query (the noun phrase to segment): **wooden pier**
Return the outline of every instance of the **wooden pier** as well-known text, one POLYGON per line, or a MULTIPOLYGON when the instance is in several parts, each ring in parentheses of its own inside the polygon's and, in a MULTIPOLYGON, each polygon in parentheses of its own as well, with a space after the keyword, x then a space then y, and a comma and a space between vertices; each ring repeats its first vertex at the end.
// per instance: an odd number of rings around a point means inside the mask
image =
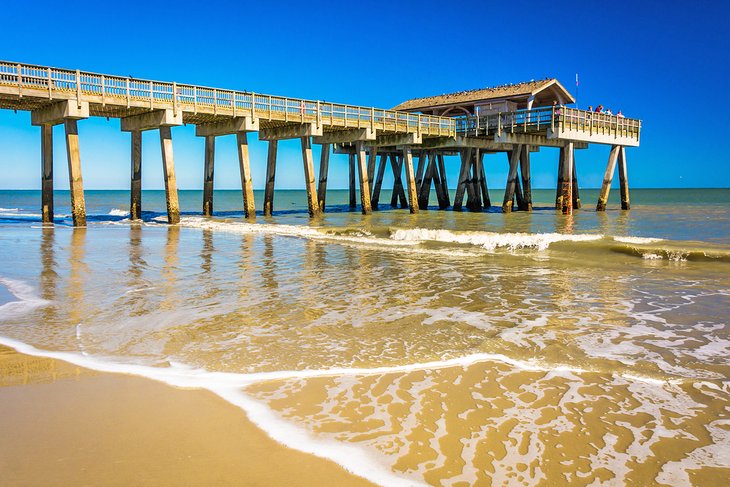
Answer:
POLYGON ((131 185, 130 218, 139 220, 141 213, 142 130, 159 130, 169 223, 180 222, 171 127, 194 123, 197 136, 205 137, 203 215, 213 214, 213 182, 216 136, 236 134, 241 178, 244 215, 249 219, 256 218, 247 134, 252 131, 269 144, 265 182, 264 215, 270 215, 273 210, 278 140, 300 138, 309 212, 312 217, 325 210, 330 151, 349 154, 350 207, 356 207, 356 177, 359 181, 361 209, 364 215, 378 208, 384 174, 389 167, 395 181, 390 206, 407 206, 414 213, 427 207, 432 186, 436 191, 440 209, 462 210, 466 195, 466 208, 475 212, 491 206, 483 157, 488 153, 505 153, 510 172, 501 209, 531 211, 530 153, 542 147, 560 147, 556 208, 567 215, 580 206, 575 165, 575 149, 586 149, 590 143, 611 145, 604 181, 596 209, 604 211, 615 169, 618 163, 622 209, 630 208, 625 147, 639 146, 641 121, 602 113, 596 113, 563 106, 575 100, 556 80, 545 80, 407 101, 392 110, 299 99, 168 82, 162 82, 0 61, 0 108, 30 111, 32 124, 41 127, 42 217, 45 224, 53 221, 53 175, 52 126, 62 124, 65 128, 73 223, 82 227, 86 221, 78 121, 94 116, 120 119, 121 130, 131 132, 131 185), (445 155, 460 155, 461 166, 454 201, 450 201, 445 168, 445 155), (315 176, 312 144, 321 144, 320 172, 315 176))

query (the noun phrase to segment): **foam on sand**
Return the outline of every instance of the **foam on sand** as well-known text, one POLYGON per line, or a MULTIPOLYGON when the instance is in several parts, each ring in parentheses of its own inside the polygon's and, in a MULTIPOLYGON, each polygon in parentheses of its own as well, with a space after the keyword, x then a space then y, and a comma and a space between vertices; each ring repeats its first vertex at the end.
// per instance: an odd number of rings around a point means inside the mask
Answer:
MULTIPOLYGON (((552 374, 591 372, 581 368, 557 364, 546 364, 514 359, 503 354, 480 353, 419 363, 410 363, 385 367, 338 367, 319 369, 287 370, 253 373, 238 373, 214 372, 169 361, 169 367, 156 367, 124 362, 125 358, 115 358, 85 355, 80 352, 54 351, 40 349, 26 343, 10 338, 0 337, 0 344, 13 348, 23 354, 57 359, 79 366, 103 372, 129 374, 140 376, 178 387, 209 390, 244 411, 249 418, 273 439, 290 448, 334 461, 350 472, 380 485, 419 485, 419 480, 394 473, 387 464, 379 459, 377 455, 360 446, 322 437, 310 432, 303 426, 283 418, 261 401, 243 390, 252 384, 273 381, 327 377, 339 378, 401 374, 419 371, 452 368, 464 368, 480 362, 501 362, 517 370, 542 371, 552 374)), ((20 282, 7 279, 0 280, 19 299, 0 308, 0 317, 6 317, 9 312, 16 313, 29 310, 46 302, 35 296, 33 288, 20 282), (24 304, 15 311, 6 306, 15 303, 24 304)), ((625 374, 613 374, 635 383, 644 383, 660 389, 666 387, 668 381, 625 374)))

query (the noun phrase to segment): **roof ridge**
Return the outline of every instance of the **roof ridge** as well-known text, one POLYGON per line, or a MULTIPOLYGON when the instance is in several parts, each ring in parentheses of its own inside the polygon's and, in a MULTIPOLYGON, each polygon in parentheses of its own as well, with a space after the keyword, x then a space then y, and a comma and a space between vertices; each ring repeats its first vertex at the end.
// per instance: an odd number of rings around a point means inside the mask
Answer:
POLYGON ((423 104, 439 100, 444 102, 461 97, 469 98, 479 94, 485 94, 502 91, 514 91, 522 89, 525 94, 536 91, 553 83, 559 81, 554 77, 546 77, 542 79, 525 81, 514 83, 509 83, 488 87, 463 90, 456 92, 433 95, 422 97, 411 98, 397 105, 394 109, 400 109, 413 108, 415 104, 423 104))

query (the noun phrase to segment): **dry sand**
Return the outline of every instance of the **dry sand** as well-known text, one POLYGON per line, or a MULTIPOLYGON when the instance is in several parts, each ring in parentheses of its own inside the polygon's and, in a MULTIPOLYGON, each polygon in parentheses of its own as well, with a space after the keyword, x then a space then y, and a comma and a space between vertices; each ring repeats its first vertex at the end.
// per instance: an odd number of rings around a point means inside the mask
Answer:
POLYGON ((351 475, 334 463, 286 448, 273 441, 247 419, 243 412, 208 391, 179 389, 138 377, 99 373, 54 360, 26 356, 0 346, 0 483, 4 486, 134 486, 317 485, 370 485, 365 480, 351 475))

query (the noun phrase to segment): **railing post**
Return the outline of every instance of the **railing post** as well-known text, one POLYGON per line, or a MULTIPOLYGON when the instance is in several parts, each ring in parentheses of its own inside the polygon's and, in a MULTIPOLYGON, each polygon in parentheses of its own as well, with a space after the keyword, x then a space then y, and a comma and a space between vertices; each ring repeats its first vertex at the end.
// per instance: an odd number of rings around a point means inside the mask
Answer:
POLYGON ((130 106, 130 81, 128 77, 126 80, 126 94, 127 108, 131 107, 130 106))
POLYGON ((236 93, 237 92, 233 91, 231 97, 232 95, 232 109, 233 117, 235 118, 237 113, 236 100, 236 93))
POLYGON ((417 133, 420 138, 421 132, 421 115, 420 113, 416 116, 418 116, 417 122, 418 120, 417 127, 417 133))
POLYGON ((316 124, 318 128, 321 127, 321 105, 319 99, 316 103, 316 124))
POLYGON ((177 116, 177 86, 176 82, 173 82, 172 86, 173 108, 173 112, 174 116, 177 116))
POLYGON ((250 96, 251 96, 251 114, 252 122, 255 117, 255 94, 253 91, 250 96))
POLYGON ((361 126, 361 107, 358 106, 357 124, 357 127, 360 128, 361 126))
POLYGON ((53 99, 52 88, 52 77, 51 68, 47 68, 48 82, 48 87, 49 99, 53 99))
POLYGON ((551 110, 551 130, 554 134, 555 128, 555 107, 553 106, 551 110))
POLYGON ((270 94, 268 97, 268 104, 269 120, 272 120, 272 97, 270 94))
POLYGON ((589 112, 588 116, 589 118, 589 135, 592 135, 593 133, 593 114, 589 112))
POLYGON ((284 102, 285 121, 286 122, 288 122, 288 98, 286 98, 285 97, 284 102))
POLYGON ((153 83, 151 80, 149 83, 149 96, 150 110, 153 110, 153 83))
POLYGON ((102 102, 102 106, 105 106, 105 76, 103 75, 101 75, 101 90, 102 102))
POLYGON ((347 128, 348 116, 348 109, 347 105, 345 105, 343 106, 344 112, 344 127, 347 128))
POLYGON ((20 98, 22 98, 23 97, 22 92, 22 76, 21 72, 22 69, 20 64, 16 64, 17 75, 17 79, 18 93, 20 98))
POLYGON ((81 105, 80 94, 81 96, 80 77, 80 70, 77 69, 75 74, 76 78, 76 85, 77 103, 77 107, 79 107, 79 109, 81 105))
POLYGON ((371 107, 370 112, 370 120, 371 130, 374 130, 374 107, 371 107))
POLYGON ((497 135, 500 136, 502 135, 502 123, 501 112, 498 112, 498 118, 497 131, 497 135))
POLYGON ((217 98, 217 89, 214 88, 213 91, 213 99, 214 111, 214 115, 217 115, 217 105, 218 107, 217 98))

